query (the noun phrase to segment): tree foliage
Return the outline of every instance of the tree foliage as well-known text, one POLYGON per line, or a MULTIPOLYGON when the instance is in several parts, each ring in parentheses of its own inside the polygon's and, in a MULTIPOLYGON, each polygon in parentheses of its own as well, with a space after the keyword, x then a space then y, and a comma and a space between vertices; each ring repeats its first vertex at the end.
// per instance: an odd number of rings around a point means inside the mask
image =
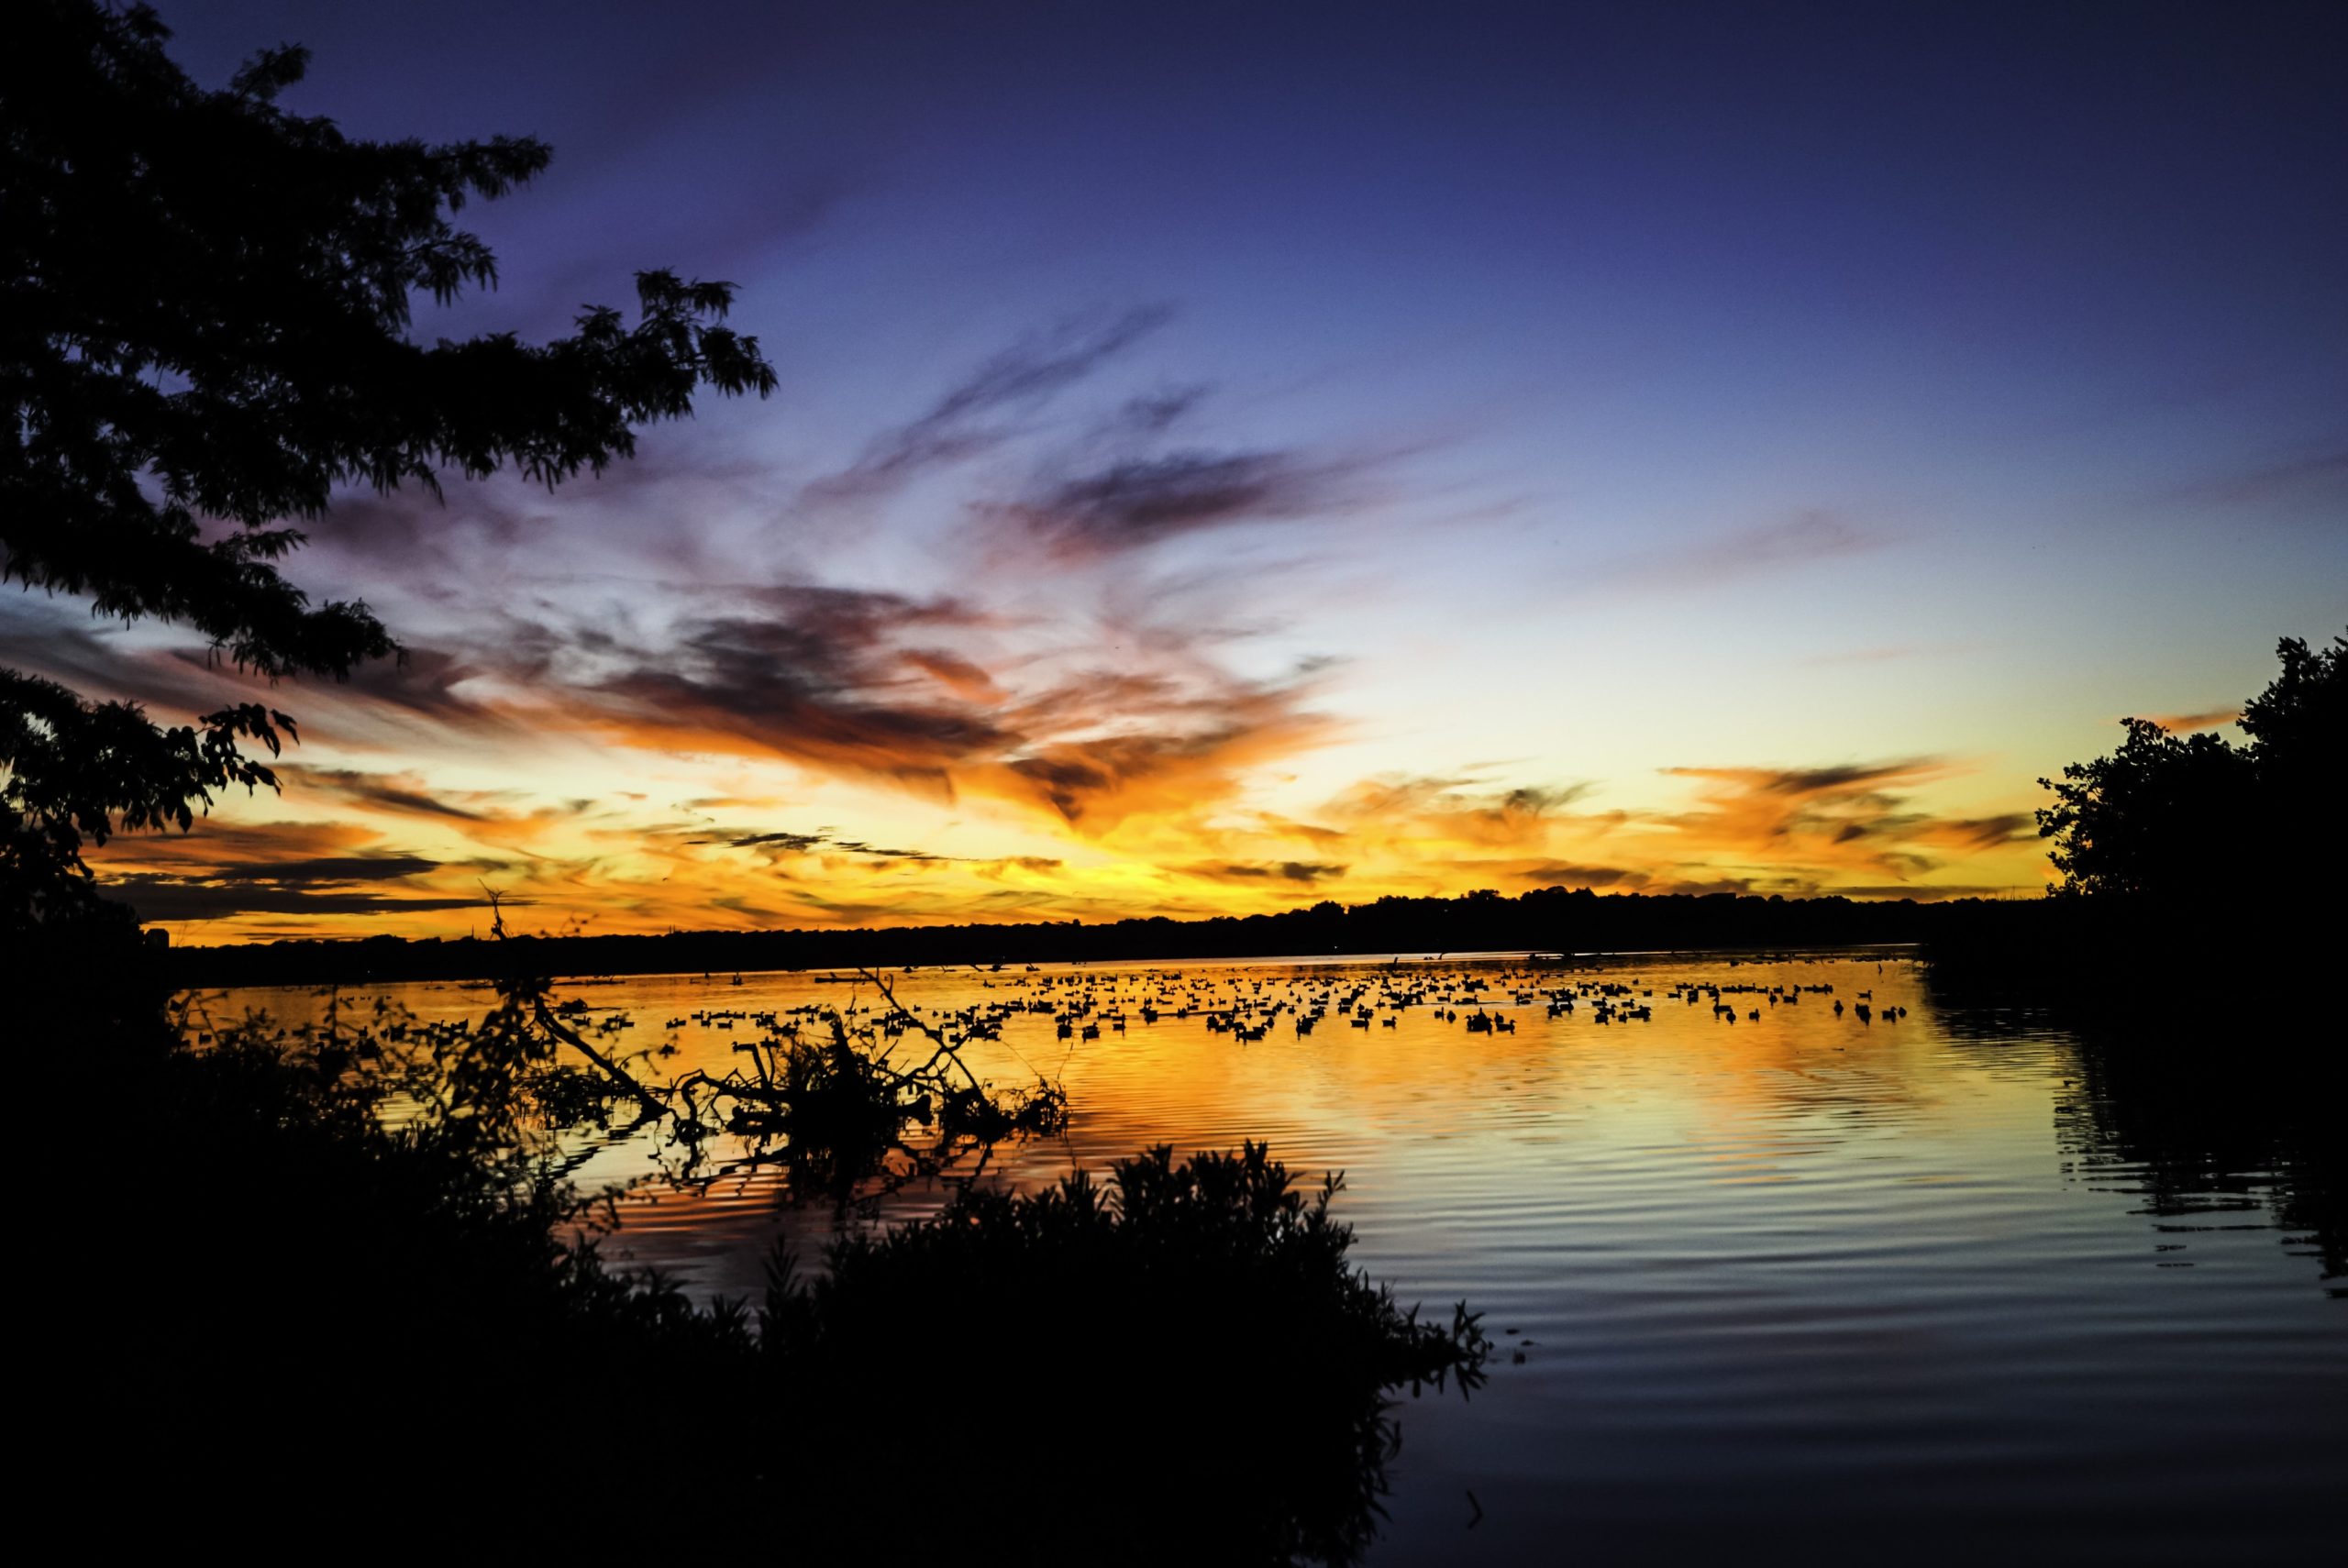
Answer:
POLYGON ((0 755, 10 770, 0 801, 7 814, 0 846, 0 930, 17 931, 61 918, 88 902, 91 878, 78 851, 84 841, 103 845, 116 825, 127 830, 190 827, 197 805, 208 807, 214 793, 235 786, 276 788, 276 776, 267 765, 240 753, 239 739, 254 741, 274 756, 282 749, 280 735, 299 738, 294 720, 259 703, 234 705, 205 715, 194 726, 159 727, 135 703, 87 703, 58 683, 0 668, 0 755))
MULTIPOLYGON (((776 381, 755 339, 725 326, 733 287, 653 270, 636 275, 637 310, 585 309, 569 337, 529 345, 509 333, 426 342, 410 330, 417 294, 443 304, 497 280, 495 257, 453 220, 470 200, 502 197, 548 166, 549 149, 527 137, 443 144, 353 139, 328 119, 289 113, 275 99, 304 74, 307 51, 286 46, 255 55, 222 90, 196 84, 164 52, 169 31, 146 6, 116 10, 81 0, 32 0, 13 9, 0 74, 0 581, 87 597, 95 614, 187 624, 238 664, 271 677, 348 672, 398 647, 363 601, 313 602, 279 568, 346 486, 437 488, 444 472, 480 477, 511 465, 548 486, 634 454, 637 425, 689 414, 696 391, 767 394, 776 381)), ((60 844, 76 867, 80 837, 110 811, 127 827, 180 824, 219 782, 271 783, 265 767, 230 777, 237 736, 263 739, 245 717, 131 742, 138 711, 119 703, 71 715, 47 690, 17 683, 0 691, 0 730, 10 747, 0 830, 60 844), (145 770, 79 794, 66 811, 24 781, 28 756, 55 763, 83 741, 113 746, 76 756, 66 769, 85 781, 116 761, 145 770), (110 795, 146 809, 79 809, 110 795)))
POLYGON ((2124 741, 2112 754, 2065 767, 2062 781, 2039 780, 2056 799, 2036 815, 2060 880, 2055 892, 2181 907, 2260 888, 2287 887, 2328 880, 2344 868, 2338 801, 2348 724, 2348 635, 2313 651, 2303 640, 2286 638, 2277 646, 2282 673, 2243 707, 2239 723, 2251 743, 2238 747, 2211 731, 2180 736, 2146 719, 2126 718, 2124 741))
POLYGON ((2282 670, 2264 691, 2245 704, 2238 724, 2253 739, 2251 756, 2263 782, 2285 809, 2304 816, 2309 828, 2330 827, 2320 818, 2338 815, 2337 801, 2348 767, 2348 635, 2334 639, 2331 648, 2313 650, 2301 639, 2283 639, 2276 649, 2282 670))

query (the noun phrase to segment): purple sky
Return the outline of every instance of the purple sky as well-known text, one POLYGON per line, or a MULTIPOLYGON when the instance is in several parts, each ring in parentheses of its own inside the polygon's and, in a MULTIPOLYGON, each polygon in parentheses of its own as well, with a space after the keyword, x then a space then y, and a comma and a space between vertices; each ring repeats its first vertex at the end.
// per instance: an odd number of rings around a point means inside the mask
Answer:
MULTIPOLYGON (((581 304, 624 303, 637 267, 732 279, 784 387, 649 435, 637 464, 550 496, 504 481, 338 507, 294 572, 319 591, 363 591, 421 656, 398 680, 300 695, 316 786, 224 817, 216 854, 143 866, 161 901, 244 931, 324 930, 404 900, 445 903, 484 869, 618 925, 1277 907, 1290 899, 1529 882, 1575 869, 1605 885, 1944 890, 2037 884, 2033 778, 2110 745, 2121 712, 2210 715, 2264 684, 2277 635, 2330 636, 2348 616, 2348 8, 2336 6, 449 6, 402 5, 165 4, 177 59, 213 83, 261 44, 306 42, 316 63, 285 104, 368 137, 538 134, 557 149, 547 177, 467 216, 501 253, 504 286, 417 328, 558 334, 581 304), (293 854, 401 869, 236 905, 229 860, 293 854), (459 814, 396 812, 347 779, 394 778, 459 814)), ((117 635, 61 603, 7 598, 0 647, 99 690, 168 667, 201 699, 169 633, 117 635)))

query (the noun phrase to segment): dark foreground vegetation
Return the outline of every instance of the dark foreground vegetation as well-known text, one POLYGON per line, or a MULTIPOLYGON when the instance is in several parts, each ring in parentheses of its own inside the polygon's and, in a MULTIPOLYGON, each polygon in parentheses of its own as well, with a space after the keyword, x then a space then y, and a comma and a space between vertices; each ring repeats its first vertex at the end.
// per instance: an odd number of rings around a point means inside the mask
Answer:
MULTIPOLYGON (((1403 1388, 1477 1386, 1489 1346, 1471 1314, 1424 1322, 1346 1264, 1351 1231, 1333 1216, 1334 1178, 1308 1198, 1263 1146, 1177 1161, 1164 1147, 1032 1195, 959 1182, 936 1217, 887 1231, 846 1231, 820 1260, 775 1252, 763 1300, 695 1306, 670 1282, 606 1268, 594 1243, 609 1198, 573 1190, 564 1175, 586 1134, 666 1119, 682 1145, 715 1141, 835 1173, 879 1175, 903 1123, 939 1117, 901 1097, 926 1068, 880 1069, 880 1054, 837 1031, 808 1050, 856 1058, 866 1093, 816 1079, 726 1097, 644 1081, 628 1064, 571 1045, 537 982, 513 981, 493 1013, 463 1030, 415 1031, 381 1014, 293 1032, 236 1027, 199 1052, 179 1045, 159 1014, 137 1038, 82 1036, 111 1066, 106 1135, 122 1152, 75 1182, 107 1253, 85 1264, 76 1348, 94 1371, 65 1421, 72 1466, 138 1479, 123 1538, 228 1532, 246 1545, 348 1542, 364 1520, 416 1507, 454 1542, 785 1552, 807 1561, 1349 1562, 1371 1540, 1399 1431, 1389 1402, 1403 1388)), ((1023 1135, 1023 1106, 965 1107, 969 1144, 1023 1135)))

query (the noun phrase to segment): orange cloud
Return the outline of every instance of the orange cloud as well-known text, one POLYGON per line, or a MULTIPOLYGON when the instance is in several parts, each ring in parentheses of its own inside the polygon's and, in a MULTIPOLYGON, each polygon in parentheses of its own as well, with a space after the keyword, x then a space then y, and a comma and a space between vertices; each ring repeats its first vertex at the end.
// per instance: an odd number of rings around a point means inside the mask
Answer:
POLYGON ((1925 757, 1884 763, 1795 769, 1748 767, 1676 767, 1667 773, 1700 781, 1698 807, 1656 816, 1690 848, 1707 856, 1764 864, 1811 878, 1821 887, 1855 875, 1886 878, 1901 886, 1938 867, 1943 861, 1926 849, 1972 853, 2034 837, 2029 815, 2017 812, 1975 817, 1944 817, 1914 808, 1906 790, 1948 778, 1956 769, 1944 759, 1925 757))
POLYGON ((2242 709, 2237 705, 2200 712, 2149 716, 2149 722, 2170 733, 2188 733, 2214 728, 2239 721, 2242 709))
POLYGON ((188 834, 119 835, 90 856, 108 896, 129 901, 146 920, 182 929, 219 922, 334 921, 365 917, 431 915, 481 902, 477 891, 469 897, 434 892, 430 882, 444 862, 383 844, 380 836, 352 823, 322 822, 231 823, 208 820, 188 834))
MULTIPOLYGON (((2027 815, 1925 810, 1919 794, 1956 770, 1937 758, 1812 768, 1706 767, 1672 770, 1696 789, 1681 809, 1593 810, 1588 787, 1540 787, 1456 776, 1389 775, 1356 781, 1304 817, 1249 807, 1244 794, 1290 744, 1284 702, 1266 700, 1264 737, 1213 731, 1183 745, 1072 743, 1067 755, 1101 772, 960 776, 1003 799, 1064 787, 1075 815, 1039 797, 982 835, 1036 844, 959 854, 931 848, 918 827, 903 838, 859 835, 820 822, 643 817, 625 801, 567 801, 526 807, 435 790, 399 774, 328 778, 328 790, 375 823, 209 823, 189 837, 129 841, 108 861, 117 887, 166 922, 207 940, 305 932, 461 930, 482 903, 482 882, 497 887, 524 921, 610 931, 1201 915, 1277 910, 1331 897, 1347 900, 1560 885, 1642 891, 1845 892, 1861 897, 1944 896, 2032 880, 2027 815), (1978 866, 1990 875, 1936 880, 1948 866, 1978 866)), ((731 813, 765 797, 696 798, 731 813)))

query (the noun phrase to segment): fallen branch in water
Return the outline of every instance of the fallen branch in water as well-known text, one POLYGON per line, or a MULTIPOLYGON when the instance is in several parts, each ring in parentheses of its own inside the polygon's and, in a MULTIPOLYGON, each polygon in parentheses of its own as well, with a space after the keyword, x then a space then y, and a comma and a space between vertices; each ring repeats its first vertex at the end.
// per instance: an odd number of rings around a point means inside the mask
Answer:
POLYGON ((656 1096, 615 1062, 594 1049, 585 1040, 559 1021, 540 992, 532 999, 536 1021, 554 1038, 579 1052, 606 1076, 620 1091, 636 1099, 649 1119, 673 1115, 673 1107, 656 1096))

